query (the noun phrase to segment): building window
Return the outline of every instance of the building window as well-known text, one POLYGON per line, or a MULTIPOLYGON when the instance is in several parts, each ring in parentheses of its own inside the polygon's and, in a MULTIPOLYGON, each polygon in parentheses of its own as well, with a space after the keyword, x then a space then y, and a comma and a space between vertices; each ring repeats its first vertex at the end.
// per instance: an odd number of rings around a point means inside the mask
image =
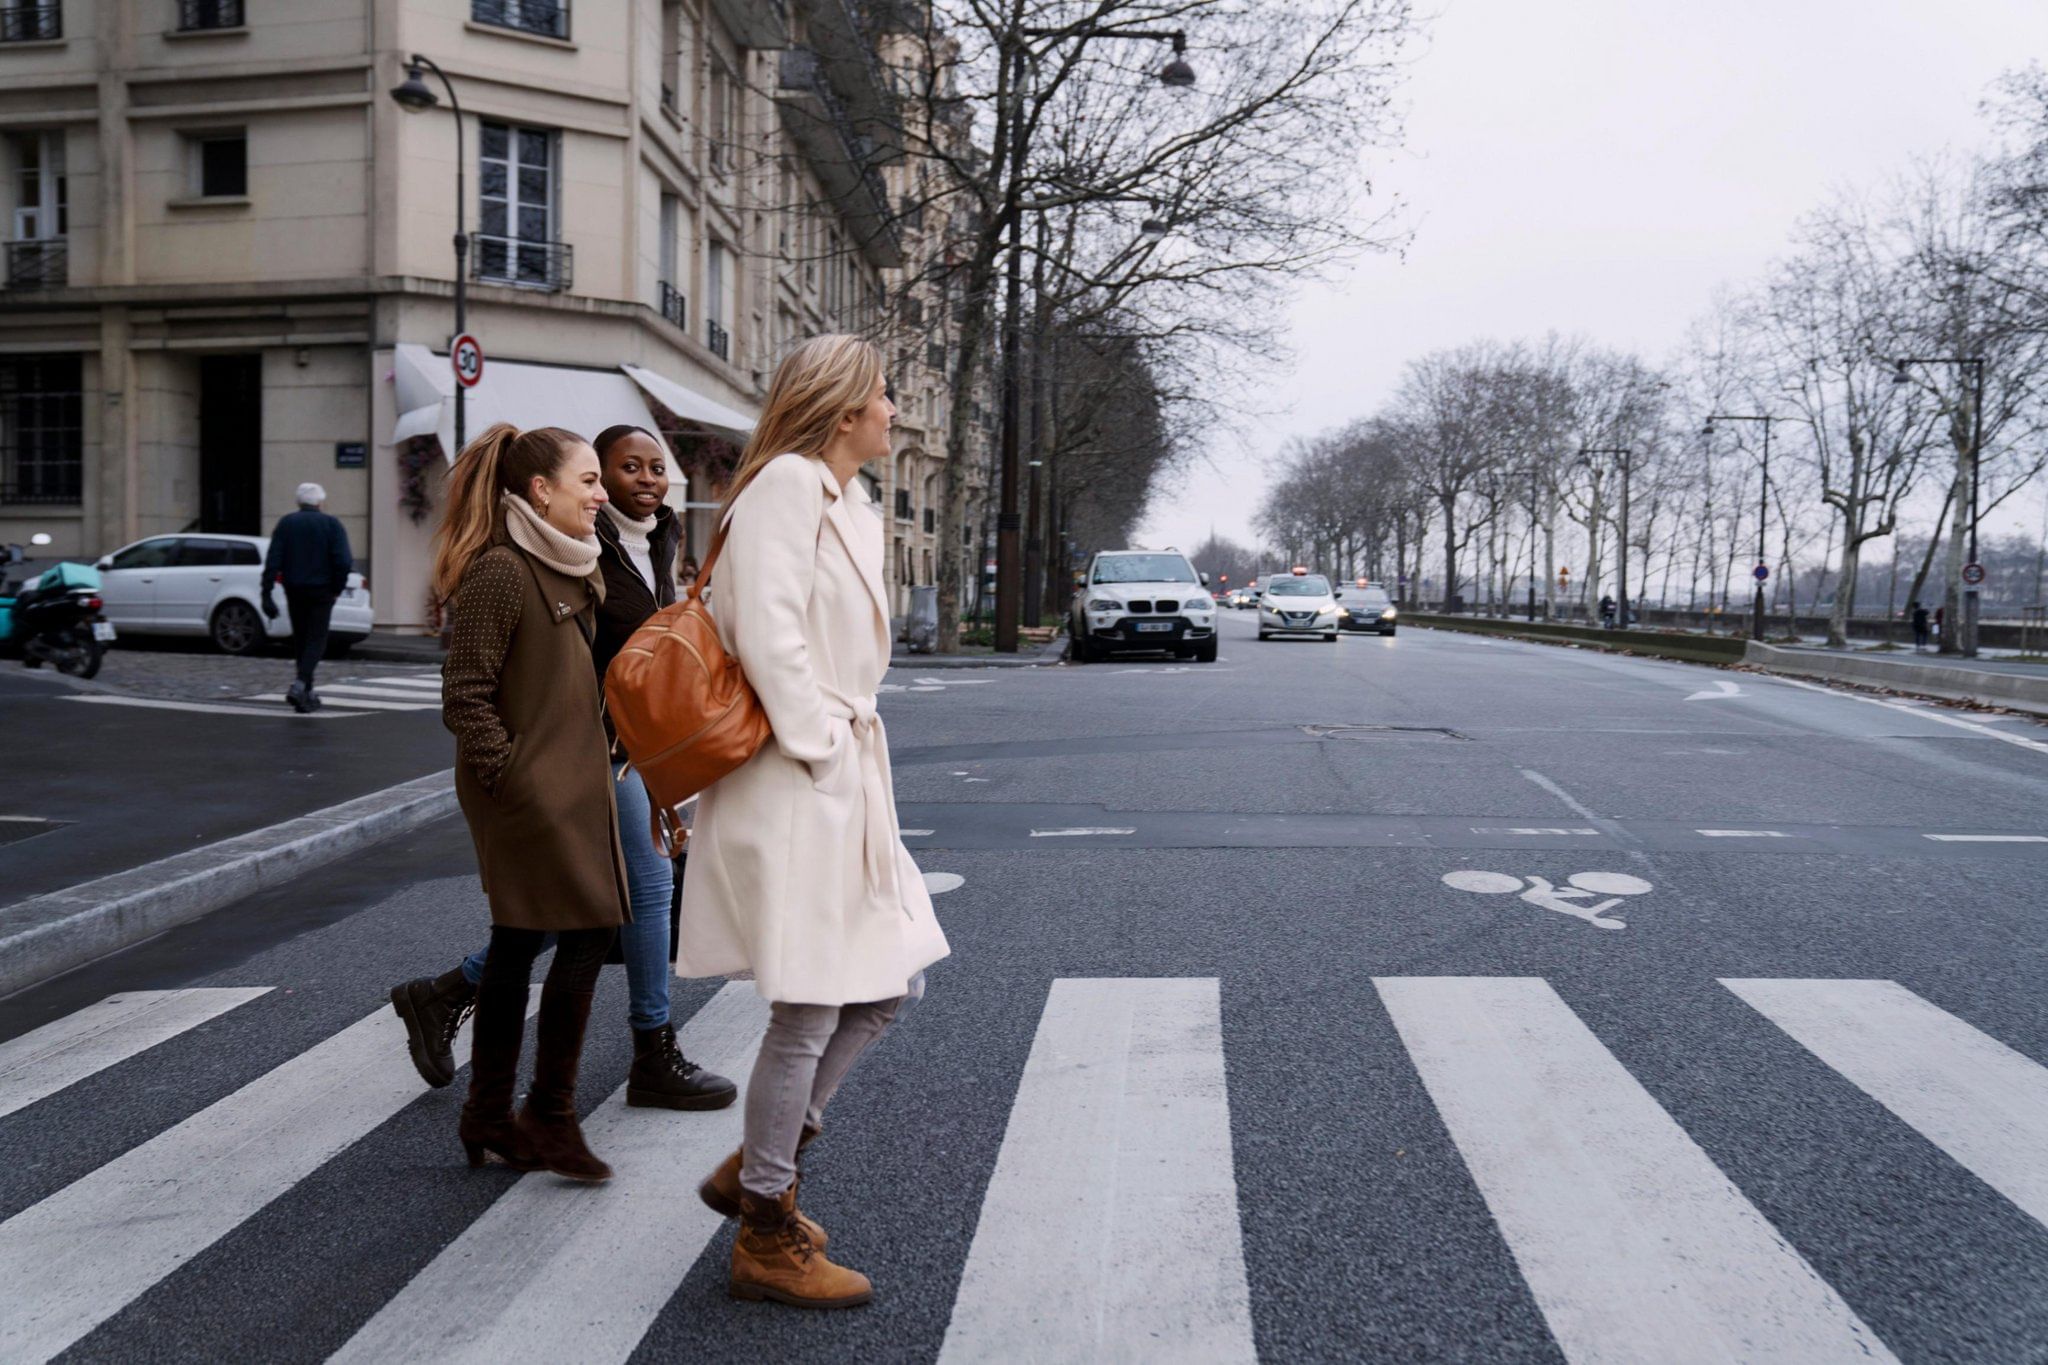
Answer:
POLYGON ((680 200, 674 193, 662 192, 659 202, 658 276, 661 312, 666 319, 679 328, 687 326, 684 294, 676 287, 678 248, 681 214, 680 200))
POLYGON ((83 437, 82 365, 78 356, 0 357, 0 504, 78 505, 82 496, 83 437))
POLYGON ((239 198, 248 196, 246 131, 237 129, 192 134, 189 138, 192 151, 193 193, 202 198, 239 198))
POLYGON ((737 83, 730 69, 721 57, 713 56, 710 65, 707 118, 708 158, 711 169, 722 175, 730 173, 735 162, 733 142, 738 130, 737 83))
POLYGON ((179 0, 178 32, 200 32, 243 27, 245 23, 243 0, 179 0))
POLYGON ((40 3, 36 0, 0 0, 0 42, 52 41, 62 37, 62 5, 54 2, 40 3))
POLYGON ((706 341, 709 348, 722 359, 730 360, 730 337, 726 325, 728 317, 726 292, 727 284, 727 250, 722 243, 714 241, 708 245, 706 285, 703 301, 707 320, 706 341))
POLYGON ((476 23, 561 39, 569 38, 569 5, 566 0, 473 0, 471 17, 476 23))
POLYGON ((555 240, 559 150, 558 134, 550 130, 486 122, 480 125, 480 230, 476 237, 474 271, 476 278, 541 289, 560 290, 569 288, 571 257, 568 246, 555 240))
POLYGON ((12 168, 13 216, 1 283, 8 289, 58 287, 68 284, 66 235, 68 231, 67 182, 64 165, 64 134, 55 131, 11 134, 4 145, 12 168))

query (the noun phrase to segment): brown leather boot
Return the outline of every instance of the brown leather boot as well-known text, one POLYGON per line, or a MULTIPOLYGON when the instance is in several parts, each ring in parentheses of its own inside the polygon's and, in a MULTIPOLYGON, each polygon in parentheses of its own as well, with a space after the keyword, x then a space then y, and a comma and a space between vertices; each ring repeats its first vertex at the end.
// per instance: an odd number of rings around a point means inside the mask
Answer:
MULTIPOLYGON (((736 1149, 699 1186, 700 1197, 705 1204, 723 1217, 739 1217, 742 1210, 742 1191, 740 1176, 743 1159, 743 1149, 736 1149)), ((799 1209, 794 1209, 794 1216, 819 1251, 827 1249, 829 1239, 824 1229, 799 1209)), ((797 1154, 800 1159, 804 1150, 818 1135, 821 1130, 806 1123, 799 1140, 797 1154)), ((802 1180, 800 1174, 791 1187, 794 1192, 802 1180)))
POLYGON ((528 1139, 518 1128, 512 1115, 512 1102, 524 1029, 528 987, 499 985, 477 994, 472 1041, 472 1080, 459 1125, 459 1135, 471 1167, 483 1167, 492 1155, 517 1170, 528 1171, 541 1168, 528 1139))
POLYGON ((593 992, 573 992, 544 987, 539 1015, 535 1066, 532 1086, 516 1121, 540 1166, 570 1179, 595 1183, 609 1180, 613 1170, 590 1151, 582 1134, 574 1100, 582 1045, 593 992))
POLYGON ((769 1300, 800 1307, 839 1308, 865 1304, 872 1298, 872 1286, 866 1275, 831 1262, 811 1240, 795 1216, 795 1184, 774 1200, 741 1190, 741 1227, 732 1252, 729 1292, 734 1299, 769 1300))

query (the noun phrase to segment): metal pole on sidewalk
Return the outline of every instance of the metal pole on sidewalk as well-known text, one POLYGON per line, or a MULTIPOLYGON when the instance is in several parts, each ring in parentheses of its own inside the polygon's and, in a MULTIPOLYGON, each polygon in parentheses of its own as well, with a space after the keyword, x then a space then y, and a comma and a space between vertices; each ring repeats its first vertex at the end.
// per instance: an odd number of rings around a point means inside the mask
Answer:
POLYGON ((997 531, 997 575, 993 648, 998 652, 1015 653, 1019 646, 1019 609, 1022 583, 1019 457, 1021 414, 1020 392, 1021 228, 1021 163, 1027 146, 1023 123, 1025 105, 1021 88, 1026 66, 1022 35, 1016 36, 1006 57, 1015 68, 1011 83, 1011 141, 1004 211, 1009 217, 1009 253, 1006 265, 1000 443, 1000 498, 997 531))

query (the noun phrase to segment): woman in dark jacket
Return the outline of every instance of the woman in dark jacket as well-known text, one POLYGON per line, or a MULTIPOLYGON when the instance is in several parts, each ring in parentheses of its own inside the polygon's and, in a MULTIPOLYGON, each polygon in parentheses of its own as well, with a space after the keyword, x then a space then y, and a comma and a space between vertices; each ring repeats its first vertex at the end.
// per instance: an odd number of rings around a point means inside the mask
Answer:
POLYGON ((595 523, 607 498, 596 453, 579 436, 553 427, 522 432, 498 423, 463 450, 451 472, 434 567, 434 590, 453 606, 453 635, 443 674, 444 721, 457 740, 456 791, 475 844, 493 923, 490 950, 476 998, 471 1085, 459 1132, 472 1166, 493 1154, 519 1169, 547 1169, 578 1180, 603 1181, 612 1173, 585 1145, 573 1101, 582 1043, 597 976, 619 925, 630 917, 601 705, 590 653, 601 590, 595 523), (515 1120, 511 1108, 533 962, 551 933, 557 946, 541 997, 534 1071, 528 1099, 515 1120))
MULTIPOLYGON (((619 763, 614 787, 632 917, 618 934, 628 978, 628 1015, 635 1055, 627 1084, 628 1105, 686 1110, 720 1109, 732 1103, 738 1090, 731 1080, 699 1068, 681 1053, 670 1017, 670 913, 676 868, 655 849, 650 833, 650 805, 639 775, 619 763)), ((677 600, 673 569, 681 539, 680 522, 664 502, 669 486, 664 445, 639 427, 623 425, 606 429, 593 441, 607 498, 595 523, 604 596, 597 607, 591 653, 597 680, 632 633, 654 613, 677 600)), ((394 987, 390 995, 407 1028, 414 1063, 431 1086, 446 1086, 454 1077, 453 1037, 474 1001, 489 956, 486 946, 438 978, 418 978, 394 987)))

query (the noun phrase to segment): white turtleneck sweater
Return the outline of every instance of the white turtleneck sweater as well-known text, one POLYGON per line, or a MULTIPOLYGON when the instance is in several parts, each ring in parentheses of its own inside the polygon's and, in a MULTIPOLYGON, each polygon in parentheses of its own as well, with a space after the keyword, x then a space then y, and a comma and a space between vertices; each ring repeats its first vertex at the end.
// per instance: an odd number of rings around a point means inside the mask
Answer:
POLYGON ((610 518, 618 534, 620 545, 628 562, 642 578, 651 592, 655 591, 656 580, 651 555, 650 537, 657 523, 654 517, 638 520, 625 515, 614 503, 606 502, 602 509, 610 518))

